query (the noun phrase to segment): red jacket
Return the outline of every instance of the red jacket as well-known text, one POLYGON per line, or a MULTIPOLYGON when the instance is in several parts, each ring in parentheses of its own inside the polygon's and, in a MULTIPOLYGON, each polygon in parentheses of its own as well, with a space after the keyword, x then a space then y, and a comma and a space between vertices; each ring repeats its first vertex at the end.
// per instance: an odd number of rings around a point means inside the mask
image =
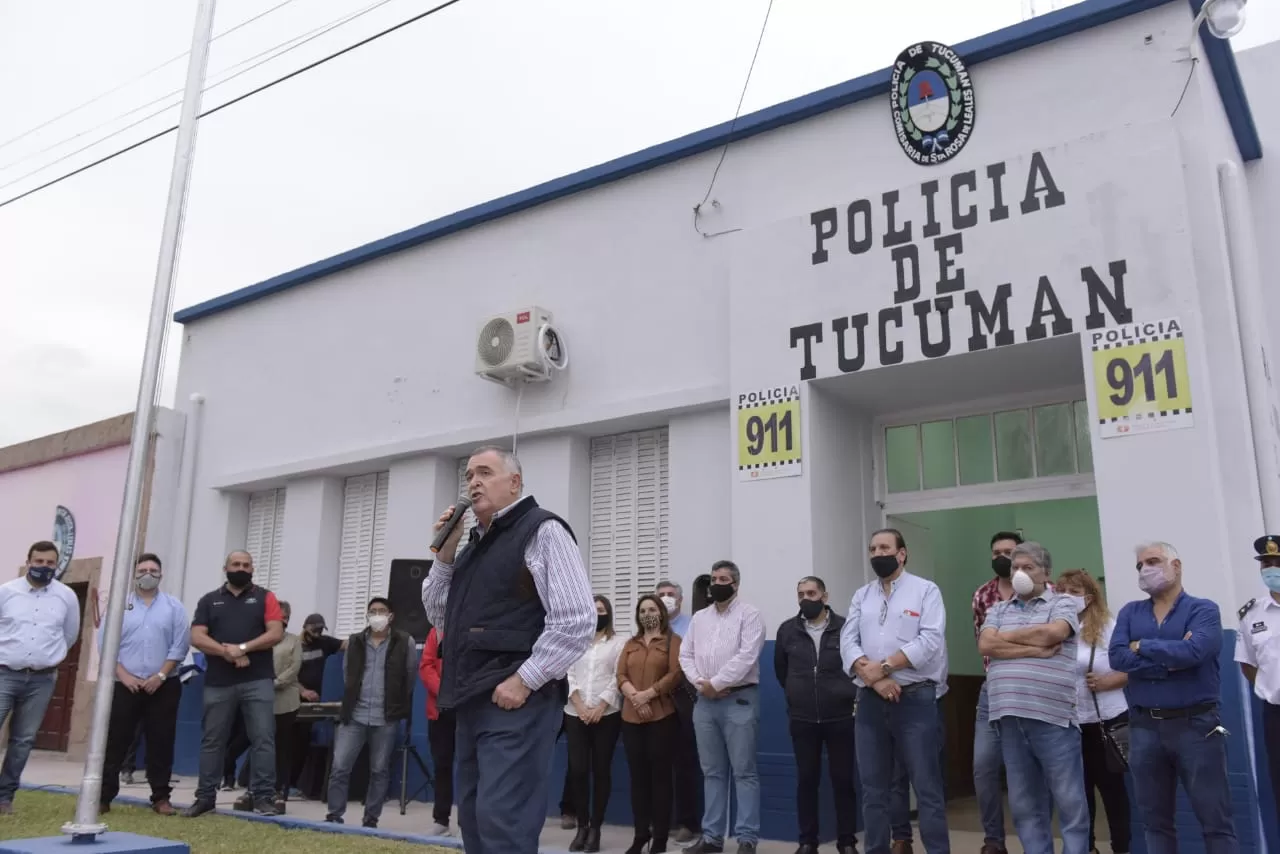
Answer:
POLYGON ((439 653, 439 636, 437 630, 433 627, 429 632, 424 644, 423 651, 419 666, 419 675, 427 690, 427 703, 426 712, 428 720, 434 720, 438 719, 437 699, 441 683, 442 662, 439 653))

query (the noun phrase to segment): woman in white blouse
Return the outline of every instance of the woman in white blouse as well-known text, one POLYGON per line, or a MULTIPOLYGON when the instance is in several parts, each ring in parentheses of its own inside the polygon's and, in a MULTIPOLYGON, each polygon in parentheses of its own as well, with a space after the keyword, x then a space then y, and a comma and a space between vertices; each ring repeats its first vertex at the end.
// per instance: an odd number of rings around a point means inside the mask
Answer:
POLYGON ((598 852, 600 848, 600 832, 611 790, 611 764, 621 728, 621 698, 617 678, 617 661, 627 638, 615 634, 613 623, 613 608, 607 597, 596 595, 595 600, 598 618, 596 635, 586 653, 568 671, 569 700, 565 707, 565 728, 568 744, 568 771, 572 801, 578 824, 577 832, 568 849, 572 852, 598 852))
POLYGON ((1085 786, 1090 818, 1090 851, 1096 853, 1094 830, 1096 811, 1094 790, 1100 795, 1105 809, 1113 854, 1127 854, 1130 850, 1130 808, 1124 773, 1109 762, 1102 729, 1128 723, 1127 702, 1123 690, 1127 682, 1127 674, 1112 671, 1107 650, 1116 621, 1111 615, 1097 581, 1084 569, 1074 569, 1063 572, 1057 583, 1058 592, 1076 597, 1080 608, 1080 630, 1077 648, 1077 714, 1081 731, 1085 786))

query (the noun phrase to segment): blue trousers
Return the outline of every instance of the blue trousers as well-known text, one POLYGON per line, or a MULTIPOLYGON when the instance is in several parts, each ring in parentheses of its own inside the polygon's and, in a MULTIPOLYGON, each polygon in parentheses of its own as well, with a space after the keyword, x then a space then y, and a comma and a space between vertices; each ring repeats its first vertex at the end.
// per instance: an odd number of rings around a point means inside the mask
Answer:
POLYGON ((1006 716, 997 721, 1009 784, 1010 806, 1018 836, 1026 854, 1055 854, 1051 823, 1053 806, 1057 807, 1063 843, 1062 854, 1087 854, 1090 824, 1086 797, 1093 795, 1085 790, 1080 730, 1075 726, 1061 726, 1034 719, 1006 716))
POLYGON ((456 711, 455 760, 458 819, 466 854, 536 854, 548 807, 548 784, 554 747, 562 721, 564 700, 562 692, 548 687, 530 694, 523 707, 505 711, 494 704, 488 692, 463 703, 456 711))
POLYGON ((56 672, 38 674, 18 672, 0 668, 0 727, 8 719, 10 723, 8 744, 0 771, 0 803, 12 802, 56 683, 56 672))
POLYGON ((1175 815, 1177 786, 1180 781, 1201 828, 1205 854, 1237 854, 1239 847, 1233 822, 1227 771, 1226 733, 1218 729, 1221 722, 1217 709, 1188 717, 1156 720, 1142 710, 1132 709, 1130 716, 1130 766, 1138 806, 1144 825, 1148 854, 1177 854, 1179 849, 1175 815))
POLYGON ((754 685, 737 690, 721 699, 698 698, 693 715, 698 751, 704 778, 704 812, 702 821, 704 841, 721 844, 729 834, 731 781, 738 798, 733 835, 739 843, 758 841, 760 829, 760 791, 757 764, 757 739, 759 723, 759 688, 754 685))

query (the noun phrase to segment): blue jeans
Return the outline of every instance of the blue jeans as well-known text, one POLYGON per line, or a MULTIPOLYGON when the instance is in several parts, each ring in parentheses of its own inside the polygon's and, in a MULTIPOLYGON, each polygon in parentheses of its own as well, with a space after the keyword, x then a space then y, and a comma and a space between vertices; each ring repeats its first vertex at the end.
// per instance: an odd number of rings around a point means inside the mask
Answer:
POLYGON ((737 800, 737 807, 733 835, 740 842, 758 842, 760 829, 760 792, 756 752, 759 720, 759 689, 755 685, 735 691, 723 699, 710 699, 700 695, 694 708, 693 719, 698 751, 704 778, 703 838, 708 842, 722 844, 729 832, 729 779, 732 775, 737 800))
POLYGON ((873 689, 859 689, 855 729, 860 781, 862 785, 866 854, 885 854, 889 851, 893 780, 895 761, 904 765, 917 798, 921 840, 928 854, 950 854, 940 754, 939 728, 936 687, 932 682, 904 687, 897 703, 886 702, 873 689))
POLYGON ((1180 780, 1201 827, 1206 854, 1235 854, 1239 849, 1232 817, 1231 800, 1227 774, 1226 735, 1216 729, 1221 723, 1217 709, 1193 716, 1156 721, 1146 712, 1134 709, 1130 715, 1130 763, 1137 803, 1145 828, 1146 843, 1149 854, 1175 854, 1179 851, 1175 824, 1176 790, 1180 780))
POLYGON ((1060 726, 1033 719, 1005 716, 998 721, 1014 824, 1026 854, 1055 854, 1051 826, 1053 805, 1057 805, 1064 854, 1088 854, 1090 825, 1084 782, 1080 732, 1076 726, 1060 726))
POLYGON ((377 823, 388 789, 391 755, 398 739, 399 724, 395 722, 374 726, 352 722, 338 725, 335 730, 332 762, 327 797, 328 818, 341 818, 347 805, 350 774, 362 749, 367 743, 369 750, 369 777, 363 815, 363 821, 377 823))
POLYGON ((550 685, 530 694, 522 707, 505 711, 493 703, 489 692, 467 701, 457 708, 455 742, 458 819, 466 854, 536 854, 548 807, 548 784, 554 747, 563 718, 564 692, 550 685))
POLYGON ((55 686, 57 677, 56 672, 33 674, 0 668, 0 727, 10 718, 9 740, 0 772, 0 803, 11 803, 13 799, 55 686))
POLYGON ((989 719, 987 686, 985 681, 980 691, 977 708, 973 752, 973 776, 980 815, 986 843, 1003 847, 1006 839, 1001 778, 1004 760, 999 727, 992 725, 989 719))
MULTIPOLYGON (((913 842, 913 831, 910 818, 910 777, 905 763, 899 758, 894 761, 893 781, 890 796, 890 808, 891 840, 913 842)), ((941 707, 941 699, 938 699, 938 715, 940 763, 945 769, 947 758, 945 752, 945 725, 941 707)), ((945 799, 945 775, 944 777, 944 801, 945 799)))
POLYGON ((196 802, 212 802, 216 800, 217 786, 223 777, 225 756, 237 710, 241 712, 250 744, 249 758, 251 774, 249 790, 254 800, 274 800, 275 784, 275 739, 274 688, 272 679, 257 679, 227 686, 203 686, 202 740, 199 764, 199 776, 195 796, 196 802))

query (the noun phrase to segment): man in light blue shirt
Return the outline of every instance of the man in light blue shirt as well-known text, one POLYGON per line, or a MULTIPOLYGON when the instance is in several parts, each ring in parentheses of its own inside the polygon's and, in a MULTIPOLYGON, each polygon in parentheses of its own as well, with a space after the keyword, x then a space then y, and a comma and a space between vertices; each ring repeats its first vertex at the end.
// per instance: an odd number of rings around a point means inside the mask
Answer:
POLYGON ((29 548, 25 576, 0 585, 0 728, 9 719, 9 739, 0 773, 0 815, 11 814, 13 798, 56 684, 57 669, 78 637, 81 617, 79 603, 73 591, 55 578, 59 555, 58 547, 50 541, 38 541, 29 548))
POLYGON ((935 583, 905 571, 909 556, 903 534, 892 528, 873 533, 869 550, 871 567, 878 578, 855 592, 841 636, 842 663, 859 688, 855 726, 855 744, 862 787, 866 851, 870 854, 887 854, 890 849, 891 790, 895 761, 903 763, 917 796, 921 840, 928 854, 950 854, 940 750, 937 698, 947 679, 948 663, 945 641, 946 615, 940 590, 935 583))
MULTIPOLYGON (((103 778, 99 811, 105 813, 119 790, 119 773, 140 721, 145 742, 146 770, 153 811, 166 816, 176 813, 170 801, 177 714, 181 696, 181 684, 176 671, 189 653, 190 635, 188 616, 179 599, 158 590, 162 575, 161 561, 155 554, 141 554, 135 566, 134 589, 126 600, 119 653, 117 658, 111 716, 103 768, 103 778)), ((99 628, 98 642, 101 649, 103 629, 99 628)))

